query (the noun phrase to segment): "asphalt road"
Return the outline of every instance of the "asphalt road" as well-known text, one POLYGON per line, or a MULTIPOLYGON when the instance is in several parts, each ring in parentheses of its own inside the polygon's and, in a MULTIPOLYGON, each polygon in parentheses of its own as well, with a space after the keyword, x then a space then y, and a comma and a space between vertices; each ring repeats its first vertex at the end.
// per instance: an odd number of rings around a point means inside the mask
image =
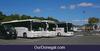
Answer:
POLYGON ((100 45, 100 35, 91 35, 89 36, 80 36, 66 37, 60 37, 46 38, 42 38, 28 39, 22 38, 18 38, 15 40, 8 40, 0 39, 0 45, 100 45))

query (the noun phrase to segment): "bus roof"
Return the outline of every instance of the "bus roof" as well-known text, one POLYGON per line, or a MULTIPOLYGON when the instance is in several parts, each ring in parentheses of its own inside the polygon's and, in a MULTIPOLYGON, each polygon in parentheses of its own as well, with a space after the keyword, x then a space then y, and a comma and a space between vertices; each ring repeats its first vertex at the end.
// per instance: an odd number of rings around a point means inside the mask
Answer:
POLYGON ((15 20, 11 21, 3 22, 0 24, 9 23, 19 22, 28 21, 39 22, 44 22, 55 23, 54 21, 49 20, 45 20, 33 19, 27 19, 25 20, 15 20))
POLYGON ((42 20, 42 22, 46 22, 53 23, 57 23, 55 21, 47 20, 42 20))
POLYGON ((18 22, 29 21, 37 22, 41 22, 41 20, 37 19, 27 19, 25 20, 15 20, 4 22, 2 22, 2 24, 5 23, 9 23, 18 22))

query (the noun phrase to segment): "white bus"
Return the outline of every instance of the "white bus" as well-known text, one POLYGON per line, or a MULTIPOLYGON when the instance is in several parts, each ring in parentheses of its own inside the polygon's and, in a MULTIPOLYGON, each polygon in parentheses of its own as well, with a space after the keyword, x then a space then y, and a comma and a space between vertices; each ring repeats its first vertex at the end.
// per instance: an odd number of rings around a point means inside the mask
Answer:
POLYGON ((50 31, 49 28, 49 27, 52 28, 54 27, 50 27, 49 24, 50 21, 46 21, 46 22, 42 20, 32 19, 27 19, 25 20, 17 20, 6 22, 2 22, 5 24, 9 24, 14 26, 17 32, 17 36, 20 37, 28 38, 41 37, 46 36, 47 37, 51 36, 55 36, 55 35, 54 31, 50 31))
POLYGON ((47 24, 46 25, 45 31, 44 31, 42 36, 45 37, 55 37, 57 35, 56 30, 57 26, 56 22, 48 20, 43 20, 41 23, 47 24))
POLYGON ((57 23, 58 27, 56 31, 57 31, 57 36, 73 36, 74 35, 73 28, 72 24, 70 23, 58 23, 58 25, 57 23))

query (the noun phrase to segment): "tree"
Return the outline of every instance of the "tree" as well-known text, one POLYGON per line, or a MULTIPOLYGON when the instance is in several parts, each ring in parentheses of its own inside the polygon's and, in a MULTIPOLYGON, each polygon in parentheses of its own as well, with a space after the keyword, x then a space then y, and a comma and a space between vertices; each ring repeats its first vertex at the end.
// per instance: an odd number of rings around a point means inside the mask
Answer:
POLYGON ((18 20, 20 18, 19 14, 11 14, 9 17, 13 20, 18 20))
POLYGON ((41 17, 34 16, 33 19, 37 19, 44 20, 47 18, 41 17))
POLYGON ((0 10, 0 16, 4 15, 3 14, 0 10))
POLYGON ((19 18, 23 20, 24 19, 31 19, 32 17, 31 16, 23 15, 19 18))
POLYGON ((88 19, 88 23, 91 24, 97 24, 99 22, 99 18, 92 17, 88 19))
POLYGON ((57 22, 58 22, 60 21, 52 17, 44 18, 46 17, 39 17, 35 16, 33 17, 25 15, 20 16, 19 14, 12 14, 8 16, 4 15, 1 11, 0 14, 0 22, 10 21, 14 20, 18 20, 29 19, 36 19, 45 20, 49 20, 57 22))
POLYGON ((1 12, 0 13, 0 22, 4 21, 2 20, 7 16, 5 15, 1 12))
POLYGON ((53 18, 54 17, 48 17, 47 20, 53 20, 51 21, 60 22, 58 20, 53 18))

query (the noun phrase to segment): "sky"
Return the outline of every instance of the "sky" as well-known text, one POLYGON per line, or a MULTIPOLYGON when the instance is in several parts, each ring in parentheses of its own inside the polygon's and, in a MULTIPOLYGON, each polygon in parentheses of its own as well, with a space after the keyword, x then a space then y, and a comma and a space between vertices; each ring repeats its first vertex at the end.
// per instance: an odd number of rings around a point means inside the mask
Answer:
POLYGON ((28 15, 33 17, 36 16, 48 18, 46 17, 50 16, 59 20, 62 21, 70 22, 74 24, 79 25, 85 24, 87 23, 87 19, 90 17, 95 17, 100 18, 100 0, 0 0, 0 12, 1 10, 4 14, 9 15, 13 14, 17 14, 24 15, 22 14, 28 15))

